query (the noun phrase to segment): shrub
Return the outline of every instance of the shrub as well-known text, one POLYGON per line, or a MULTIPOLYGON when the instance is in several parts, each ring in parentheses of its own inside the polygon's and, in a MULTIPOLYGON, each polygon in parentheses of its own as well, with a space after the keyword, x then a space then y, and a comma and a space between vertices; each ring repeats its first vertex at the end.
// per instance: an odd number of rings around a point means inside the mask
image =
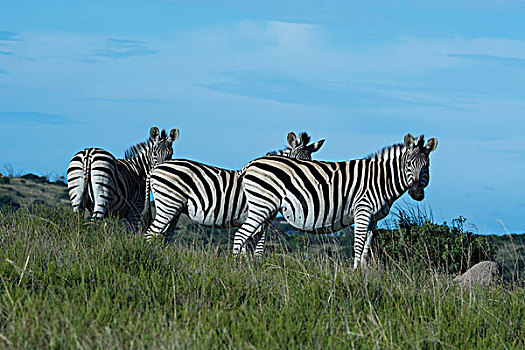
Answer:
POLYGON ((0 196, 0 208, 10 207, 13 208, 20 208, 20 204, 14 201, 11 197, 7 196, 0 196))
POLYGON ((69 194, 68 189, 64 189, 58 196, 59 199, 65 199, 69 200, 70 198, 69 199, 69 194))
POLYGON ((68 185, 62 180, 61 179, 57 180, 53 183, 60 186, 64 186, 64 187, 68 185))
POLYGON ((0 184, 10 184, 10 178, 8 177, 4 177, 0 176, 0 184))
POLYGON ((429 217, 423 215, 413 216, 405 210, 399 210, 397 217, 397 229, 391 230, 379 230, 372 248, 373 254, 380 263, 401 265, 417 270, 432 270, 454 274, 462 273, 475 264, 481 261, 494 259, 495 253, 495 247, 484 237, 465 230, 464 226, 466 219, 462 216, 453 220, 450 226, 446 223, 440 224, 433 223, 429 217))

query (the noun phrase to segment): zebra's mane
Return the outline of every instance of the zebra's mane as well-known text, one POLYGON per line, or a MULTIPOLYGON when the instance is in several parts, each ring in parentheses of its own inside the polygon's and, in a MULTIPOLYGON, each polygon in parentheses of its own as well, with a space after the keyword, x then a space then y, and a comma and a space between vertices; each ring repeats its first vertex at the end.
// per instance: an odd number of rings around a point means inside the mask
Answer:
POLYGON ((298 137, 300 141, 300 143, 306 146, 307 145, 310 143, 311 137, 305 132, 301 132, 298 137))
POLYGON ((141 156, 147 152, 149 148, 149 142, 145 141, 147 142, 141 142, 126 149, 125 154, 125 159, 127 160, 131 160, 137 158, 141 156))
MULTIPOLYGON (((299 141, 299 143, 305 146, 309 144, 311 140, 311 137, 305 132, 301 132, 298 137, 299 141)), ((281 154, 285 151, 287 150, 291 150, 291 148, 292 147, 288 146, 286 148, 278 150, 271 151, 266 153, 266 156, 276 155, 280 155, 281 154)))
POLYGON ((398 149, 402 150, 405 146, 404 144, 400 143, 382 148, 381 150, 375 153, 369 155, 364 159, 382 160, 386 160, 390 158, 391 152, 393 150, 398 149))

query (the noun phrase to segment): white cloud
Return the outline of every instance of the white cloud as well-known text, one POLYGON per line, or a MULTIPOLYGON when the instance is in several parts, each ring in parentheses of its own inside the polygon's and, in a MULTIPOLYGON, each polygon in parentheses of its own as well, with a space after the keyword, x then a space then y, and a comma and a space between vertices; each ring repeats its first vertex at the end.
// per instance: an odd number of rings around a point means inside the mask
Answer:
MULTIPOLYGON (((133 38, 102 34, 40 33, 22 33, 23 41, 9 42, 13 55, 1 57, 7 83, 15 86, 41 88, 82 98, 114 100, 171 101, 212 94, 204 91, 207 86, 216 91, 252 98, 257 97, 285 103, 313 103, 341 105, 362 110, 366 108, 395 112, 403 109, 417 111, 425 106, 431 109, 477 110, 492 99, 500 101, 505 92, 521 88, 512 71, 495 77, 465 61, 478 57, 505 57, 510 64, 525 57, 525 41, 487 38, 468 39, 460 37, 423 39, 408 36, 357 47, 341 44, 337 45, 331 40, 328 28, 302 23, 243 20, 230 25, 221 25, 167 34, 163 37, 147 38, 133 38), (493 94, 485 80, 499 84, 497 91, 493 94), (273 79, 263 79, 268 72, 273 79), (230 72, 245 72, 233 76, 230 72)), ((507 61, 499 59, 498 64, 505 65, 507 61)))
MULTIPOLYGON (((319 39, 320 33, 319 27, 313 25, 307 24, 273 21, 259 22, 258 24, 264 28, 262 32, 264 36, 271 38, 280 46, 285 48, 304 47, 315 45, 319 39)), ((248 21, 243 21, 253 28, 254 22, 248 21)))
MULTIPOLYGON (((415 76, 437 70, 457 68, 463 64, 465 57, 450 55, 488 55, 513 58, 525 58, 525 41, 487 38, 469 39, 459 37, 418 39, 414 37, 404 37, 386 42, 375 43, 357 48, 349 44, 336 46, 330 42, 330 32, 325 28, 316 25, 274 21, 261 21, 243 20, 231 25, 222 25, 175 33, 164 37, 146 38, 121 38, 108 35, 53 33, 23 33, 24 41, 10 42, 9 50, 15 53, 9 57, 3 57, 3 68, 9 71, 21 73, 27 69, 55 66, 59 64, 66 69, 68 65, 76 63, 99 63, 104 60, 102 67, 116 74, 115 78, 130 78, 125 76, 120 77, 118 72, 133 69, 135 74, 157 74, 156 78, 162 81, 163 76, 183 79, 172 82, 176 84, 201 84, 212 83, 221 78, 221 72, 240 70, 278 71, 307 80, 336 83, 390 83, 394 86, 400 77, 415 76), (124 62, 113 63, 106 59, 129 58, 124 62), (20 63, 24 58, 33 63, 20 63)), ((102 69, 84 67, 84 70, 97 72, 102 69)))

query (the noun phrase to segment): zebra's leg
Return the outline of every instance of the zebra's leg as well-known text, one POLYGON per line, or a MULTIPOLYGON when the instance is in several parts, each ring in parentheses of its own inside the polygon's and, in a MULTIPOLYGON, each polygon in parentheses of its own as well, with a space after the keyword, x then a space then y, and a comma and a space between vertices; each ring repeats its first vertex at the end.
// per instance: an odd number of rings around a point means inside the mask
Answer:
POLYGON ((69 188, 68 189, 70 199, 73 210, 76 213, 82 213, 84 209, 84 192, 83 194, 84 183, 83 178, 80 178, 76 180, 74 184, 70 184, 69 188))
POLYGON ((165 240, 166 243, 172 243, 174 239, 177 225, 180 217, 180 211, 171 221, 168 226, 164 232, 165 240))
MULTIPOLYGON (((278 208, 274 208, 268 207, 262 204, 249 202, 249 206, 248 215, 245 221, 241 226, 234 236, 233 254, 236 255, 240 254, 248 239, 254 235, 260 228, 266 222, 278 212, 278 208)), ((270 203, 265 203, 266 205, 270 205, 270 203)))
MULTIPOLYGON (((145 234, 146 239, 149 241, 161 235, 168 230, 173 231, 172 228, 174 229, 182 211, 183 207, 183 203, 181 202, 170 201, 169 203, 160 202, 159 198, 156 202, 156 212, 154 220, 148 228, 145 234), (173 225, 169 224, 173 223, 173 225), (170 228, 167 226, 171 226, 170 228)), ((172 236, 172 232, 168 232, 172 236)))
POLYGON ((257 241, 257 245, 255 246, 255 250, 254 255, 257 256, 262 256, 264 252, 264 244, 266 241, 266 233, 267 233, 271 223, 274 221, 277 216, 277 210, 268 221, 261 227, 259 235, 259 239, 257 241))
POLYGON ((373 237, 373 227, 370 227, 367 233, 367 235, 365 243, 361 257, 360 263, 362 268, 366 267, 368 259, 370 248, 371 241, 373 237))
POLYGON ((240 255, 246 255, 247 251, 248 253, 249 244, 248 244, 250 240, 249 238, 246 243, 242 246, 240 251, 240 255))
POLYGON ((113 186, 113 182, 108 180, 108 178, 102 175, 92 175, 90 190, 92 191, 93 205, 92 217, 92 221, 103 220, 108 214, 111 202, 115 197, 112 190, 113 186))
POLYGON ((266 235, 268 228, 269 224, 265 224, 261 226, 260 231, 258 235, 258 239, 256 245, 254 253, 255 256, 261 256, 264 252, 265 243, 266 235))
POLYGON ((67 181, 68 193, 72 207, 74 212, 79 213, 79 212, 84 213, 84 202, 86 189, 85 185, 89 182, 87 178, 89 176, 87 170, 89 166, 88 160, 85 156, 86 150, 79 152, 73 157, 68 166, 67 173, 67 181))
POLYGON ((360 208, 356 213, 354 217, 354 269, 357 269, 360 262, 361 262, 365 246, 370 245, 368 241, 372 236, 368 234, 370 225, 371 217, 371 208, 360 208))
POLYGON ((94 207, 91 218, 91 222, 92 220, 94 222, 103 220, 107 215, 108 209, 108 205, 106 201, 101 202, 97 201, 96 200, 94 207))
POLYGON ((264 223, 265 219, 258 216, 253 217, 249 214, 247 219, 241 226, 234 236, 233 253, 235 255, 243 254, 246 250, 246 241, 255 234, 255 233, 263 223, 264 223))
POLYGON ((73 187, 68 189, 73 211, 77 214, 80 220, 85 220, 86 211, 87 209, 90 219, 93 214, 93 204, 89 197, 89 194, 87 193, 88 189, 83 190, 84 185, 83 182, 85 180, 81 180, 82 182, 82 187, 79 191, 79 187, 73 187))
POLYGON ((140 232, 142 226, 141 223, 141 218, 142 220, 141 214, 135 211, 131 212, 126 218, 129 226, 133 232, 140 232))
POLYGON ((254 177, 246 176, 242 179, 244 194, 246 195, 248 207, 248 211, 246 219, 234 236, 233 249, 233 255, 238 255, 245 245, 247 240, 257 232, 263 224, 268 222, 271 218, 275 217, 278 212, 281 208, 281 203, 279 195, 276 191, 270 191, 259 184, 258 180, 254 180, 254 177))
POLYGON ((248 239, 247 239, 246 243, 242 246, 241 251, 241 255, 243 255, 247 253, 247 252, 251 253, 255 253, 257 250, 257 246, 259 243, 259 241, 263 232, 265 225, 261 225, 253 235, 253 236, 248 239))
POLYGON ((260 228, 260 232, 259 235, 255 249, 254 255, 257 256, 261 256, 264 252, 265 242, 267 233, 271 222, 275 220, 277 213, 276 211, 273 216, 260 228))
POLYGON ((260 226, 241 248, 241 254, 246 254, 247 249, 249 245, 250 252, 253 252, 255 256, 262 256, 264 250, 266 235, 270 223, 274 221, 277 214, 276 210, 272 216, 264 223, 260 226))

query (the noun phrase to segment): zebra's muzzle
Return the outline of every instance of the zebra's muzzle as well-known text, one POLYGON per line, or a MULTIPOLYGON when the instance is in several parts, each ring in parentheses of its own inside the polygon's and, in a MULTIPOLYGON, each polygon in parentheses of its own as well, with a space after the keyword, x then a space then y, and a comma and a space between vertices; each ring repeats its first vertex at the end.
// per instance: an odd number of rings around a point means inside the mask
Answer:
POLYGON ((409 189, 409 194, 414 200, 418 201, 422 201, 424 198, 424 189, 419 186, 414 186, 409 189))

